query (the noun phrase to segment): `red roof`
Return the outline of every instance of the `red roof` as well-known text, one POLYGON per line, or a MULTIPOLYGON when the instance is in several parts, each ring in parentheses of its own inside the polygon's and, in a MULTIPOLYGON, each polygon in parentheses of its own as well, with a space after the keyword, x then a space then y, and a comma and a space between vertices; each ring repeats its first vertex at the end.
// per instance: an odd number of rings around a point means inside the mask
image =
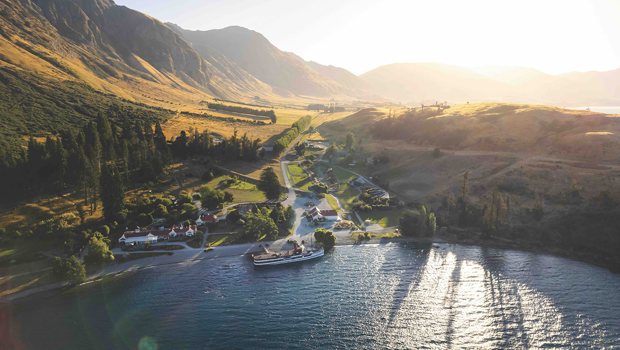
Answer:
POLYGON ((336 216, 338 215, 336 210, 320 210, 321 215, 326 216, 336 216))
POLYGON ((217 221, 217 217, 215 215, 211 214, 202 214, 200 217, 201 220, 205 222, 212 223, 217 221))

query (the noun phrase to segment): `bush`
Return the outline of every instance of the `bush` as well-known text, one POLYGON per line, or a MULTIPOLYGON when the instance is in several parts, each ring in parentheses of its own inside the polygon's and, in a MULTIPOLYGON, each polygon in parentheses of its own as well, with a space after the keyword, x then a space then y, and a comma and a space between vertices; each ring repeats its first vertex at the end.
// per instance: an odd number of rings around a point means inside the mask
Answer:
POLYGON ((102 235, 107 236, 105 237, 109 236, 110 232, 110 229, 108 225, 102 225, 99 229, 98 231, 102 233, 102 235))
POLYGON ((325 250, 328 250, 334 247, 336 241, 336 237, 333 234, 333 232, 322 228, 318 228, 320 229, 315 230, 314 236, 316 241, 322 244, 325 250))
POLYGON ((190 203, 186 203, 182 205, 181 209, 180 218, 184 220, 197 217, 198 209, 194 204, 190 203))
POLYGON ((136 220, 138 225, 141 226, 147 226, 153 223, 153 218, 151 214, 144 213, 140 213, 137 218, 136 220))
POLYGON ((85 262, 89 265, 98 265, 114 261, 114 257, 107 241, 99 232, 95 232, 89 239, 87 247, 88 249, 88 255, 84 258, 85 262))
POLYGON ((158 204, 155 208, 153 212, 153 215, 156 217, 164 217, 168 215, 168 211, 165 205, 161 204, 158 204))
POLYGON ((53 274, 58 278, 60 278, 72 284, 79 284, 85 280, 86 274, 84 266, 76 256, 72 256, 68 259, 62 259, 56 256, 53 263, 53 274))
POLYGON ((177 204, 180 205, 186 203, 192 203, 192 198, 190 195, 186 194, 181 194, 183 195, 180 195, 177 201, 177 204))

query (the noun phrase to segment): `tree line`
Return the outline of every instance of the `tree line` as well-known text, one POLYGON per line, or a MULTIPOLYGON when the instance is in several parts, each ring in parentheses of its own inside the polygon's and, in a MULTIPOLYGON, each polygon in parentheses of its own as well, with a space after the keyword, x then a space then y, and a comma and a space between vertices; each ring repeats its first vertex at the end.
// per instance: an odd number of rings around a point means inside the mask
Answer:
POLYGON ((275 142, 274 147, 274 153, 278 154, 282 153, 290 144, 293 141, 303 132, 309 127, 312 121, 312 116, 308 115, 299 119, 294 123, 292 124, 291 128, 287 130, 282 134, 278 138, 275 142))
POLYGON ((198 155, 207 156, 217 159, 255 161, 262 157, 262 155, 260 139, 251 139, 245 134, 239 138, 236 129, 231 137, 221 139, 217 144, 212 135, 206 130, 200 131, 196 128, 190 128, 189 132, 181 131, 179 136, 172 140, 171 144, 171 148, 174 155, 183 158, 192 155, 198 155))
POLYGON ((272 123, 275 124, 277 120, 274 110, 255 109, 253 108, 238 106, 227 105, 218 103, 207 103, 208 108, 211 109, 223 111, 228 111, 238 113, 269 117, 272 123))
POLYGON ((90 205, 91 211, 96 210, 97 197, 102 186, 107 185, 112 178, 121 183, 135 182, 140 183, 153 180, 162 173, 170 158, 168 147, 159 122, 152 123, 147 121, 135 120, 129 116, 118 119, 116 124, 112 124, 106 115, 99 113, 96 120, 77 130, 64 130, 56 137, 48 136, 42 143, 31 137, 28 142, 27 146, 19 160, 10 165, 0 165, 0 192, 3 198, 8 199, 12 202, 43 193, 60 194, 67 190, 76 189, 82 191, 86 204, 90 205))

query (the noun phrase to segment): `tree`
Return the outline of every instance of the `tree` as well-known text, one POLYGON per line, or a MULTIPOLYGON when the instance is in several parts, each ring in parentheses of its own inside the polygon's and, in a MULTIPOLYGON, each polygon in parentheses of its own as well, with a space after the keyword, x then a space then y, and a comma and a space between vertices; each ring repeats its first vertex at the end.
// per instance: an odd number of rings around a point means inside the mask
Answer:
POLYGON ((145 213, 140 213, 137 218, 137 222, 139 226, 145 226, 149 225, 153 223, 153 218, 151 214, 145 213))
POLYGON ((420 214, 413 211, 407 211, 401 217, 399 221, 399 228, 402 234, 406 236, 413 236, 419 234, 420 224, 420 214))
POLYGON ((153 215, 156 217, 160 218, 164 217, 169 214, 168 213, 167 207, 163 204, 158 204, 155 208, 153 212, 153 215))
POLYGON ((264 239, 271 240, 275 240, 277 237, 279 232, 277 226, 273 220, 266 214, 259 210, 257 213, 250 212, 246 214, 246 221, 243 229, 245 237, 255 240, 264 239))
POLYGON ((62 259, 56 256, 53 263, 53 274, 57 277, 69 282, 72 284, 78 284, 84 281, 86 276, 85 267, 76 256, 72 255, 69 259, 62 259))
POLYGON ((269 215, 276 224, 278 224, 282 223, 286 221, 286 217, 285 213, 284 208, 281 203, 277 203, 274 207, 269 215))
POLYGON ((224 202, 228 199, 232 199, 232 194, 226 195, 226 193, 220 190, 216 189, 212 189, 206 185, 200 186, 201 203, 202 207, 208 210, 213 210, 217 209, 222 208, 224 202))
POLYGON ((320 229, 315 230, 314 236, 316 241, 322 244, 325 250, 328 250, 334 247, 336 241, 336 237, 333 234, 333 232, 322 228, 318 228, 320 229))
POLYGON ((87 244, 88 252, 87 256, 84 259, 87 264, 92 265, 97 265, 106 263, 114 261, 114 257, 110 249, 109 244, 103 236, 98 232, 94 232, 90 237, 87 244))
POLYGON ((327 158, 331 161, 334 156, 335 156, 336 150, 335 146, 332 143, 326 150, 324 156, 327 158))
POLYGON ((347 150, 351 150, 354 144, 355 138, 354 139, 354 135, 352 132, 348 132, 346 136, 346 139, 345 146, 347 150))
POLYGON ((268 167, 263 170, 260 177, 260 181, 258 185, 258 188, 263 191, 268 199, 278 199, 281 192, 281 188, 280 183, 272 167, 268 167))
POLYGON ((295 146, 295 149, 298 156, 303 156, 305 152, 306 147, 305 143, 301 142, 295 146))
POLYGON ((432 212, 431 212, 428 217, 428 229, 430 234, 433 235, 435 234, 437 227, 437 220, 435 214, 432 212))
POLYGON ((104 166, 101 178, 101 198, 103 205, 104 218, 105 217, 107 221, 112 221, 115 214, 124 209, 124 196, 122 180, 118 171, 110 166, 104 166))

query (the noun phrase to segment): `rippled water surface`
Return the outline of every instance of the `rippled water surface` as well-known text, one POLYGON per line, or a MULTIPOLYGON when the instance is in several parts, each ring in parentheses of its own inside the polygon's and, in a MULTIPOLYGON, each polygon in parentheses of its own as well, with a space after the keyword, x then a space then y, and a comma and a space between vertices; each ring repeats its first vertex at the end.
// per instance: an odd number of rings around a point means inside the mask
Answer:
POLYGON ((294 266, 254 269, 246 258, 238 257, 203 260, 144 269, 128 277, 67 294, 50 296, 22 302, 12 310, 13 336, 34 348, 136 348, 139 343, 166 349, 193 348, 396 348, 461 348, 620 347, 620 276, 601 268, 566 259, 531 253, 443 244, 438 246, 393 243, 384 245, 342 246, 320 260, 294 266))

